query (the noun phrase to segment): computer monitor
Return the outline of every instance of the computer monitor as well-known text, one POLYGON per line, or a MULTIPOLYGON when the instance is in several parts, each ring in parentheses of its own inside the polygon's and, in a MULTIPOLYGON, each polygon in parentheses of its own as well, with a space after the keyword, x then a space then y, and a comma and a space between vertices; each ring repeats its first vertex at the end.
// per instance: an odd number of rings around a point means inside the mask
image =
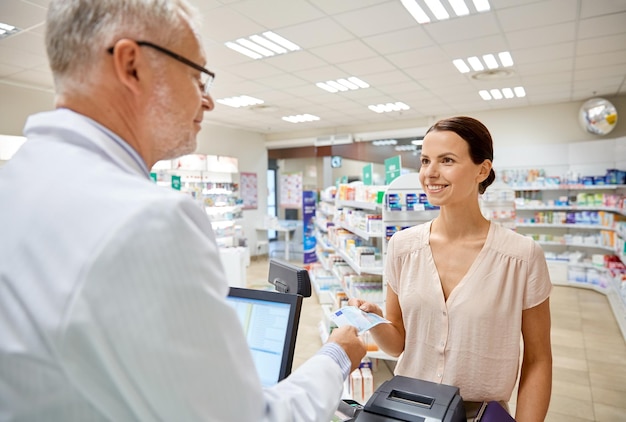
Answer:
POLYGON ((303 296, 292 294, 286 294, 274 291, 241 288, 231 287, 227 300, 235 309, 242 324, 255 365, 263 386, 271 386, 288 376, 291 372, 303 296))
POLYGON ((311 285, 309 273, 306 269, 298 266, 287 261, 271 258, 269 264, 269 268, 268 281, 275 286, 276 290, 283 293, 298 294, 307 297, 311 297, 311 285))

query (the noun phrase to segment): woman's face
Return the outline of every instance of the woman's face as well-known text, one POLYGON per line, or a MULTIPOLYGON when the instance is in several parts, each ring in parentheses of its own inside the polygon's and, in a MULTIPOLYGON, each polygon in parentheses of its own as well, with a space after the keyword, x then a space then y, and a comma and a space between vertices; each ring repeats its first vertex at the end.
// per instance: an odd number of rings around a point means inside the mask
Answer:
POLYGON ((491 168, 491 162, 487 160, 480 164, 475 164, 470 157, 468 143, 453 131, 432 131, 425 136, 422 147, 421 160, 421 167, 419 173, 420 181, 430 203, 439 206, 459 204, 465 204, 469 201, 477 201, 479 183, 486 179, 491 168))

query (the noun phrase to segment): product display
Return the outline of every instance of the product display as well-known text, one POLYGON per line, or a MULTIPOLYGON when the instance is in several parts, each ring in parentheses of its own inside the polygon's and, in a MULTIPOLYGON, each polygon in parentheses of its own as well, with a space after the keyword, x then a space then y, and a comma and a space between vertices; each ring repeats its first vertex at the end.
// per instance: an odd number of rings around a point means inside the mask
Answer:
MULTIPOLYGON (((390 236, 395 232, 432 219, 438 214, 437 208, 429 204, 424 193, 421 189, 417 172, 397 177, 389 186, 368 186, 358 182, 343 184, 331 190, 335 193, 332 221, 320 229, 320 237, 318 241, 318 256, 320 263, 318 267, 312 269, 312 281, 319 293, 323 286, 328 286, 329 296, 322 295, 323 299, 325 316, 319 325, 323 339, 335 325, 331 317, 333 313, 345 305, 349 297, 356 297, 379 304, 384 309, 386 290, 382 275, 385 246, 390 236), (333 278, 338 281, 338 285, 333 285, 328 281, 333 278)), ((368 345, 368 356, 392 360, 396 360, 382 352, 366 332, 363 337, 368 345)), ((321 195, 321 206, 317 209, 327 209, 325 205, 333 200, 328 187, 321 195)))
POLYGON ((626 339, 626 268, 623 263, 626 258, 626 216, 625 207, 626 199, 625 170, 607 169, 604 176, 589 176, 570 171, 564 177, 550 176, 542 169, 503 171, 500 175, 511 184, 511 188, 515 193, 516 217, 515 227, 518 232, 532 238, 540 244, 544 250, 553 284, 589 288, 606 295, 624 336, 626 339))
POLYGON ((239 195, 239 186, 237 182, 237 160, 229 157, 221 157, 198 154, 189 154, 173 160, 165 160, 157 162, 151 171, 151 176, 158 185, 175 189, 190 195, 204 208, 212 223, 218 245, 222 247, 236 247, 244 243, 244 234, 240 222, 243 216, 243 203, 239 195))

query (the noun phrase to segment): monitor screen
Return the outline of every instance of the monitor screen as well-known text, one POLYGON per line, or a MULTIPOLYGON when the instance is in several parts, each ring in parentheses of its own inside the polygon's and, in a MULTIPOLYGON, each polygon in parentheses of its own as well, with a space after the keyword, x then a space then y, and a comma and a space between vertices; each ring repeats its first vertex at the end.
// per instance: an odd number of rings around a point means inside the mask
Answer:
POLYGON ((302 302, 302 296, 262 290, 231 287, 227 300, 234 307, 243 326, 248 345, 263 386, 271 386, 288 376, 291 372, 302 302))

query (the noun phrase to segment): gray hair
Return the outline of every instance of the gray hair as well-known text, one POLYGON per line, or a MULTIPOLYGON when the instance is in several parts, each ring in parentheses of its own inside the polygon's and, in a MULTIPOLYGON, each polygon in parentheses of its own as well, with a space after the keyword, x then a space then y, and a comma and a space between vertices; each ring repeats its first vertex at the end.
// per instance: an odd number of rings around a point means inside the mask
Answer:
POLYGON ((79 84, 89 77, 92 66, 100 63, 99 57, 120 38, 127 38, 168 44, 179 39, 185 24, 189 25, 196 34, 199 26, 199 17, 196 10, 185 0, 52 0, 48 8, 46 34, 46 46, 49 63, 58 89, 63 90, 66 83, 79 84))

